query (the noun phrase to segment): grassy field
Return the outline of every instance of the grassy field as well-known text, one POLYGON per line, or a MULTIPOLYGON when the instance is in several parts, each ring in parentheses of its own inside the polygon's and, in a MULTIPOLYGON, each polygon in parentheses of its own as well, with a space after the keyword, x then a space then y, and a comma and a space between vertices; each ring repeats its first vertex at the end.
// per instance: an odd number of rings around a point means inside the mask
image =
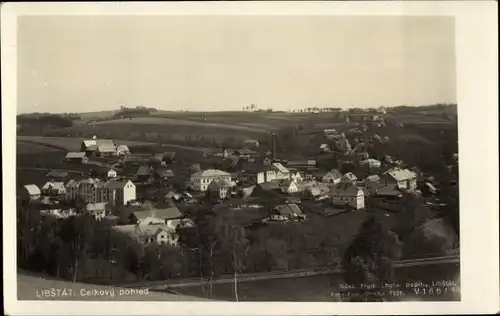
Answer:
POLYGON ((44 153, 57 151, 61 150, 54 147, 50 147, 48 146, 25 142, 18 141, 16 145, 16 153, 19 154, 29 154, 44 153))

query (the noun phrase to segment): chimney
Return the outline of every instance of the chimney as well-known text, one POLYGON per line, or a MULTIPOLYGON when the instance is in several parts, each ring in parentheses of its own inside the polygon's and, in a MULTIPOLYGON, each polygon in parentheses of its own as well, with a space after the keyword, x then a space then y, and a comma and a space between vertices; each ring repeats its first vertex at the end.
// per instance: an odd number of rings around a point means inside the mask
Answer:
POLYGON ((273 162, 276 158, 276 145, 275 134, 273 131, 272 136, 272 141, 271 139, 272 147, 272 156, 273 162))

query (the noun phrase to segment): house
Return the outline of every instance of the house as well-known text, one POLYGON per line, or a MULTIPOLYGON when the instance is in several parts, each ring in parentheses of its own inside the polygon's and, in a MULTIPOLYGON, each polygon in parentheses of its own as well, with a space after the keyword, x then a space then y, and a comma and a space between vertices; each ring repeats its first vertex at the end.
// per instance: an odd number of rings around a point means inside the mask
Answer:
POLYGON ((175 158, 176 152, 165 152, 163 158, 163 162, 165 162, 167 164, 172 164, 174 162, 175 158))
MULTIPOLYGON (((270 177, 271 178, 275 178, 270 180, 289 180, 290 178, 290 171, 280 163, 272 163, 269 171, 271 172, 270 177)), ((265 181, 268 182, 269 180, 265 181)))
POLYGON ((129 220, 131 224, 149 225, 152 224, 166 224, 168 225, 170 221, 183 218, 183 214, 179 210, 177 207, 169 207, 171 208, 159 209, 145 210, 133 212, 130 216, 129 220))
POLYGON ((337 169, 333 169, 328 172, 321 178, 321 182, 326 183, 334 184, 338 184, 341 180, 342 179, 342 175, 340 171, 337 169))
POLYGON ((250 140, 245 140, 243 143, 243 147, 259 147, 259 142, 257 140, 249 139, 250 140))
POLYGON ((153 168, 149 166, 144 164, 139 167, 136 173, 136 177, 137 181, 145 182, 150 181, 153 175, 153 168))
POLYGON ((268 157, 266 157, 263 161, 263 165, 267 167, 268 167, 272 164, 273 160, 272 158, 268 157))
POLYGON ((105 192, 104 196, 110 197, 103 202, 109 202, 113 205, 127 205, 127 203, 136 199, 136 186, 129 180, 122 181, 116 180, 111 180, 106 183, 105 188, 105 192))
POLYGON ((231 174, 227 172, 221 170, 215 169, 208 169, 206 170, 197 172, 191 175, 190 180, 190 185, 192 189, 199 191, 206 191, 209 184, 213 181, 224 180, 230 183, 231 181, 231 174))
POLYGON ((113 169, 110 169, 107 173, 106 175, 108 179, 116 178, 117 176, 117 171, 113 169))
POLYGON ((322 144, 320 147, 320 151, 323 152, 329 152, 330 150, 329 146, 327 145, 329 144, 322 144))
POLYGON ((168 180, 174 177, 175 176, 172 170, 166 168, 162 166, 157 166, 156 168, 155 166, 154 172, 155 176, 161 180, 168 180))
POLYGON ((85 152, 68 152, 64 158, 63 161, 71 163, 80 163, 85 164, 89 163, 89 158, 87 157, 85 152))
POLYGON ((177 193, 173 191, 169 191, 164 197, 164 198, 169 200, 180 201, 183 197, 183 195, 179 193, 177 193))
POLYGON ((292 180, 282 180, 279 184, 280 189, 283 193, 294 194, 292 193, 297 193, 299 190, 296 183, 292 180))
POLYGON ((27 184, 29 185, 24 185, 21 190, 20 196, 23 200, 28 201, 38 200, 39 199, 41 195, 41 191, 39 187, 37 185, 33 184, 27 184))
POLYGON ((303 196, 306 198, 313 199, 318 199, 322 197, 323 193, 319 187, 317 186, 309 186, 305 188, 303 192, 303 196))
POLYGON ((240 188, 241 195, 243 198, 250 197, 252 195, 255 188, 255 186, 253 185, 251 186, 245 186, 240 188))
POLYGON ((380 177, 377 175, 370 175, 363 180, 363 186, 369 194, 373 194, 376 193, 377 190, 383 186, 384 185, 380 184, 380 177))
POLYGON ((384 185, 378 189, 377 190, 375 194, 377 197, 381 197, 387 199, 396 199, 400 198, 404 195, 403 194, 398 187, 397 184, 386 184, 388 185, 384 185))
POLYGON ((83 140, 81 146, 81 152, 85 152, 87 155, 98 156, 102 156, 117 155, 117 148, 114 144, 112 140, 98 139, 95 138, 90 140, 83 140))
POLYGON ((128 146, 124 145, 118 145, 116 148, 116 153, 119 155, 126 155, 130 154, 130 151, 128 146))
POLYGON ((329 194, 332 198, 333 204, 339 206, 348 206, 352 207, 357 210, 365 208, 365 195, 362 189, 359 188, 355 185, 351 183, 341 183, 331 189, 329 194))
POLYGON ((275 221, 290 221, 303 220, 307 219, 307 217, 302 211, 297 204, 287 204, 285 205, 280 205, 273 208, 273 211, 269 218, 270 220, 275 221))
POLYGON ((86 213, 90 215, 95 218, 95 220, 99 221, 103 219, 106 215, 106 203, 104 202, 101 202, 97 203, 88 203, 86 206, 86 213))
POLYGON ((254 151, 247 148, 244 148, 242 149, 235 150, 233 154, 237 156, 238 157, 247 159, 258 153, 254 151))
POLYGON ((65 186, 63 182, 58 182, 48 181, 43 185, 41 190, 43 194, 50 196, 55 196, 64 195, 65 193, 65 186))
POLYGON ((370 168, 380 168, 381 166, 381 162, 378 160, 370 158, 371 159, 367 159, 360 161, 360 165, 363 166, 368 166, 370 168))
POLYGON ((357 161, 361 162, 362 161, 367 160, 369 158, 369 154, 365 151, 361 151, 363 152, 357 152, 356 155, 357 161))
POLYGON ((398 167, 395 167, 383 173, 382 178, 382 182, 386 185, 392 184, 396 184, 399 189, 408 190, 415 190, 417 186, 417 175, 413 172, 407 169, 403 169, 398 167))
POLYGON ((219 179, 221 180, 215 180, 210 183, 207 188, 207 197, 214 200, 222 200, 226 198, 227 198, 229 189, 230 189, 231 185, 228 181, 224 179, 219 179))
POLYGON ((211 157, 218 157, 227 158, 229 154, 227 149, 223 148, 225 149, 220 150, 220 149, 211 150, 207 150, 203 153, 203 157, 206 158, 213 156, 211 157))
POLYGON ((176 246, 178 242, 178 236, 173 228, 165 224, 159 224, 143 225, 138 224, 134 225, 128 225, 112 226, 115 230, 131 237, 141 244, 146 244, 155 243, 159 245, 168 244, 174 246, 176 246))
POLYGON ((340 182, 345 183, 354 183, 358 180, 356 176, 351 172, 345 173, 342 177, 340 182))
POLYGON ((53 170, 51 171, 45 175, 45 177, 50 178, 57 178, 61 179, 67 177, 68 175, 68 173, 66 172, 53 170))
POLYGON ((291 173, 291 180, 297 183, 302 182, 303 180, 301 175, 300 172, 295 172, 297 173, 291 173))
POLYGON ((253 191, 252 195, 267 194, 271 192, 281 192, 280 181, 278 180, 273 180, 273 181, 261 183, 256 186, 253 191))
POLYGON ((108 156, 115 155, 117 154, 116 149, 116 147, 113 141, 111 140, 102 139, 98 139, 97 142, 97 154, 100 156, 108 156))

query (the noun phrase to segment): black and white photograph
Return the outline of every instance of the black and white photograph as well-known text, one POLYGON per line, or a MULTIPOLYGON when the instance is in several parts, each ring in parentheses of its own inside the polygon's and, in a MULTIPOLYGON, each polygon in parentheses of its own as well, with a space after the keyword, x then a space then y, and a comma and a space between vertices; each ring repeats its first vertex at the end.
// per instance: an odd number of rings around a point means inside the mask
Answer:
MULTIPOLYGON (((465 211, 469 218, 496 210, 475 203, 468 189, 472 184, 485 190, 488 170, 465 149, 461 120, 467 120, 459 95, 465 87, 458 81, 456 19, 453 15, 374 14, 176 14, 89 14, 75 13, 16 15, 14 102, 10 111, 16 134, 3 132, 2 139, 12 139, 11 220, 15 296, 18 301, 149 302, 329 302, 334 303, 379 302, 461 302, 463 289, 464 235, 478 233, 463 229, 465 211)), ((484 136, 467 129, 466 141, 484 136)))

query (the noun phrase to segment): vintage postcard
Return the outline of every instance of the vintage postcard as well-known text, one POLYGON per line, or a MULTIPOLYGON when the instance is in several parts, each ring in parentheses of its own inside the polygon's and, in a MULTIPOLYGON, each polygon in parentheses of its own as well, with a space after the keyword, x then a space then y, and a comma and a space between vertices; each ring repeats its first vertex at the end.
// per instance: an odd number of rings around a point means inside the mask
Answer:
POLYGON ((220 315, 477 313, 497 311, 499 298, 498 269, 497 33, 496 2, 437 2, 249 3, 31 3, 2 5, 2 78, 4 273, 7 314, 220 315))

